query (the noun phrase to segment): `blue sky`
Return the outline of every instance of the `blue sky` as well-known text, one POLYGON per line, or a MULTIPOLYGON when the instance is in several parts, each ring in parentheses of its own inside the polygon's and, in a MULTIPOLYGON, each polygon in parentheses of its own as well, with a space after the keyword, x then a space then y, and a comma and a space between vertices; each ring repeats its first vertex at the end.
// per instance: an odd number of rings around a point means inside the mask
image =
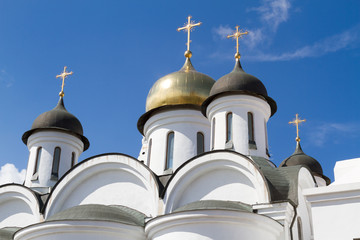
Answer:
POLYGON ((68 110, 80 119, 84 128, 84 134, 91 142, 90 148, 81 155, 81 160, 94 155, 109 152, 121 152, 137 157, 141 146, 141 136, 136 127, 137 120, 144 113, 146 96, 153 83, 162 76, 180 69, 184 61, 186 34, 175 29, 184 25, 187 15, 193 15, 193 20, 204 22, 192 34, 193 65, 199 71, 217 79, 231 71, 234 63, 235 42, 224 37, 238 25, 251 33, 240 42, 241 61, 245 71, 261 79, 267 88, 269 95, 278 103, 278 111, 268 122, 269 142, 272 159, 277 165, 294 152, 296 132, 294 127, 288 124, 298 113, 308 121, 299 128, 303 151, 318 160, 323 166, 325 175, 333 179, 333 168, 336 161, 360 157, 360 101, 358 95, 360 88, 360 1, 304 0, 183 1, 88 1, 2 0, 0 7, 0 167, 11 162, 20 171, 27 166, 28 150, 21 140, 22 134, 30 128, 33 121, 38 115, 53 108, 57 104, 61 83, 55 76, 60 73, 65 65, 75 74, 68 79, 65 88, 65 104, 68 110))

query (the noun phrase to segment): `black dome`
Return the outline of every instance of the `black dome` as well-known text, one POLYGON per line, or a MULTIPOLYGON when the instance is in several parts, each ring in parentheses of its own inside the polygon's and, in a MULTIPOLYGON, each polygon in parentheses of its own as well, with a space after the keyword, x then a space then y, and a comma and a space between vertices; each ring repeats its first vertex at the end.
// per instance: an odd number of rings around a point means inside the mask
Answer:
POLYGON ((230 73, 225 75, 218 80, 213 86, 210 92, 210 96, 229 91, 246 91, 258 94, 264 96, 268 96, 267 91, 263 83, 257 78, 247 73, 243 70, 239 60, 236 60, 234 69, 230 73))
POLYGON ((236 58, 235 66, 231 73, 225 75, 216 81, 211 89, 210 94, 208 99, 206 99, 202 107, 202 111, 205 115, 206 111, 206 108, 210 103, 213 99, 220 95, 227 94, 247 94, 251 95, 260 96, 264 98, 269 104, 271 108, 271 116, 275 113, 277 109, 276 103, 273 99, 268 96, 267 91, 263 83, 257 78, 247 73, 243 70, 239 60, 236 58))
POLYGON ((330 179, 323 175, 323 170, 319 162, 315 159, 309 156, 304 153, 301 147, 300 142, 297 142, 297 145, 294 153, 280 164, 279 167, 296 166, 301 165, 305 166, 309 168, 313 174, 321 177, 324 178, 328 185, 330 183, 330 179))
POLYGON ((83 141, 84 145, 84 152, 89 146, 89 142, 86 137, 83 136, 83 129, 81 124, 79 120, 72 114, 67 111, 64 105, 63 99, 61 96, 56 107, 49 111, 41 114, 36 118, 32 125, 31 130, 25 132, 22 138, 23 142, 27 144, 28 137, 35 131, 40 130, 51 129, 65 131, 75 135, 83 141))

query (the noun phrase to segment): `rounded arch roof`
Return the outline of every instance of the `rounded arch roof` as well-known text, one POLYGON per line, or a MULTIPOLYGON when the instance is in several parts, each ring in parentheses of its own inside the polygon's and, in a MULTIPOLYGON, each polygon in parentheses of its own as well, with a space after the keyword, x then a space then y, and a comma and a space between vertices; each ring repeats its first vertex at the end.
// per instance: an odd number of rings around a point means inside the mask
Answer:
POLYGON ((130 207, 138 210, 148 215, 154 215, 157 211, 157 203, 159 196, 159 187, 156 175, 146 166, 134 158, 127 155, 116 153, 108 153, 99 155, 86 159, 64 174, 62 178, 56 183, 46 201, 44 213, 47 218, 70 207, 78 205, 93 204, 113 205, 118 204, 130 207), (150 199, 144 204, 141 203, 144 198, 150 199), (126 193, 131 188, 132 194, 131 196, 126 193), (120 187, 124 191, 117 191, 120 187))

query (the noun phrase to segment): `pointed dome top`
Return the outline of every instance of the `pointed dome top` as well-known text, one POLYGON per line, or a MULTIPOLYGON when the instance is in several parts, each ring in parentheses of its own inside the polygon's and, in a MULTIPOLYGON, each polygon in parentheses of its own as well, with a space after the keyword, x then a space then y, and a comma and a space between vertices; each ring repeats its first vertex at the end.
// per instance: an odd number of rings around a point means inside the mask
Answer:
POLYGON ((328 185, 330 183, 330 179, 323 175, 323 170, 319 162, 315 159, 305 154, 302 149, 300 143, 300 141, 297 141, 296 149, 295 150, 293 154, 282 162, 279 166, 280 167, 295 166, 301 165, 305 166, 309 168, 313 174, 321 177, 324 178, 328 185))
POLYGON ((263 97, 267 101, 271 108, 271 116, 276 112, 277 108, 276 102, 268 96, 267 91, 263 83, 257 78, 245 72, 242 68, 239 58, 235 58, 235 64, 234 69, 229 73, 218 79, 211 89, 209 98, 203 103, 202 110, 203 114, 206 114, 206 108, 212 100, 221 95, 228 94, 245 94, 258 96, 263 97))
POLYGON ((89 142, 87 138, 83 136, 83 129, 81 124, 79 120, 72 114, 67 111, 64 105, 63 97, 60 98, 56 107, 49 111, 43 113, 38 116, 33 123, 31 129, 23 134, 22 139, 25 144, 27 144, 27 141, 31 134, 36 131, 43 130, 50 130, 48 129, 55 130, 64 131, 74 135, 78 137, 83 141, 84 145, 84 151, 88 149, 89 145, 89 142))

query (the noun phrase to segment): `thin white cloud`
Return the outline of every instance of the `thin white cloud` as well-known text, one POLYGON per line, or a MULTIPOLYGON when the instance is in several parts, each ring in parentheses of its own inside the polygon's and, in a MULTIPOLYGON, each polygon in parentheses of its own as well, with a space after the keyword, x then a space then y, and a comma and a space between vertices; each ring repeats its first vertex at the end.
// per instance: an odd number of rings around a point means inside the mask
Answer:
POLYGON ((279 25, 282 23, 287 21, 289 17, 289 10, 291 6, 290 2, 287 0, 263 0, 261 6, 255 8, 247 9, 250 11, 257 11, 260 15, 260 17, 264 23, 274 31, 276 31, 279 25))
POLYGON ((217 36, 221 38, 221 39, 225 39, 227 36, 228 35, 232 34, 234 31, 234 29, 233 29, 228 26, 219 25, 221 26, 213 28, 213 31, 216 35, 217 36))
POLYGON ((284 61, 289 60, 300 59, 310 57, 317 57, 322 56, 328 53, 335 52, 351 46, 358 43, 360 39, 360 26, 358 25, 339 34, 334 35, 317 42, 312 45, 308 45, 300 48, 293 51, 276 55, 261 53, 251 56, 249 56, 249 60, 258 61, 284 61))
MULTIPOLYGON (((262 23, 257 29, 246 29, 250 33, 241 41, 245 46, 250 49, 255 49, 258 45, 266 43, 269 44, 279 25, 282 23, 287 21, 289 17, 289 10, 291 6, 289 0, 262 0, 261 5, 257 7, 247 9, 248 12, 254 11, 259 13, 259 17, 262 23)), ((222 39, 226 38, 226 36, 234 32, 234 28, 226 26, 221 25, 213 29, 214 36, 222 39)))
POLYGON ((263 42, 264 38, 264 34, 262 29, 255 29, 251 30, 251 28, 247 37, 243 39, 243 43, 250 49, 254 49, 257 46, 262 42, 263 42))
POLYGON ((3 165, 0 170, 0 185, 2 185, 8 183, 17 183, 21 184, 23 183, 25 178, 26 170, 24 169, 20 171, 16 168, 14 164, 10 164, 8 163, 4 165, 3 165))
POLYGON ((5 69, 1 69, 0 72, 0 87, 3 86, 7 87, 8 88, 12 86, 14 81, 13 77, 9 75, 5 69))
MULTIPOLYGON (((248 48, 252 49, 264 40, 262 29, 247 30, 248 29, 245 29, 249 32, 248 35, 241 40, 241 43, 247 46, 248 48)), ((228 26, 227 26, 219 25, 221 26, 216 27, 212 30, 215 34, 215 36, 220 38, 221 39, 226 39, 228 35, 234 34, 235 30, 235 29, 228 26)), ((241 31, 243 32, 246 30, 241 31)))
POLYGON ((314 127, 310 134, 308 132, 309 138, 316 146, 322 146, 327 142, 331 142, 337 144, 338 139, 340 139, 359 136, 360 134, 360 124, 352 123, 324 123, 314 126, 314 127))

